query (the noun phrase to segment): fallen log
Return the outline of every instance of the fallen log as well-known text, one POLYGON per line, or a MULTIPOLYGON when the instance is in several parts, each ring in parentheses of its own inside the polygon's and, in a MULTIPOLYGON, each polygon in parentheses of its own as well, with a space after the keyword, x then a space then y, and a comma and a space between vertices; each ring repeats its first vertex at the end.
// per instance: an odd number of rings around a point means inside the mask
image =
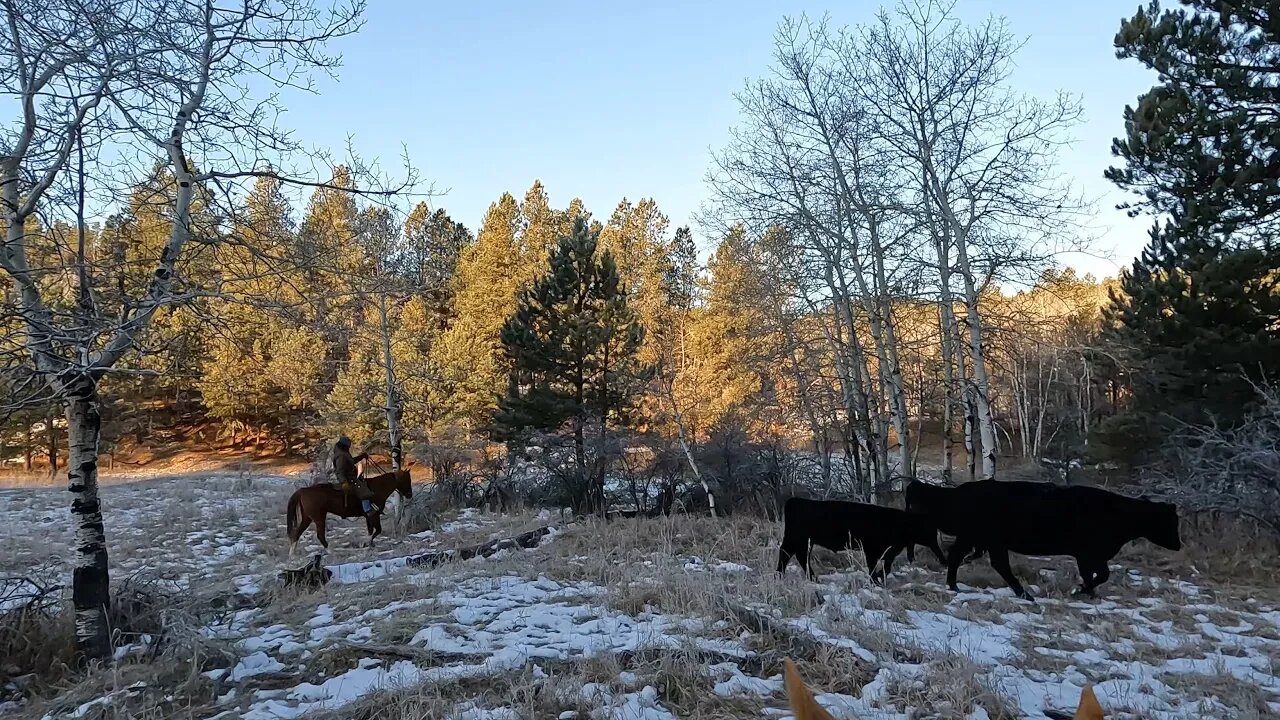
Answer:
POLYGON ((527 549, 537 546, 543 537, 553 532, 553 526, 544 526, 509 538, 504 538, 468 547, 442 551, 436 551, 406 558, 406 564, 410 567, 433 567, 448 562, 470 559, 476 557, 489 557, 507 549, 527 549))
MULTIPOLYGON (((374 567, 384 563, 398 567, 433 567, 449 562, 471 559, 477 557, 489 557, 507 549, 527 549, 537 546, 541 539, 554 531, 552 526, 544 526, 513 537, 503 538, 472 546, 425 553, 420 555, 380 560, 367 564, 374 567)), ((334 571, 321 565, 321 556, 317 554, 308 565, 302 568, 282 571, 278 575, 286 586, 317 587, 328 583, 334 576, 334 571)))

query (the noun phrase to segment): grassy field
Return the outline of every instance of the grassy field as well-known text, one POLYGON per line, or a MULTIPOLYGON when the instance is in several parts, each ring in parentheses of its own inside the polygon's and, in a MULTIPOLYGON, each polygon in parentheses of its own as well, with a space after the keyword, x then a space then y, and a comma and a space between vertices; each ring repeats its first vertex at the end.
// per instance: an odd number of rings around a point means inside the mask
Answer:
POLYGON ((116 665, 84 675, 67 669, 72 628, 56 614, 11 612, 36 590, 66 584, 66 494, 54 489, 0 490, 0 574, 11 577, 0 633, 0 712, 15 718, 467 718, 756 718, 788 715, 781 677, 783 657, 792 657, 822 703, 840 718, 1046 718, 1075 707, 1082 684, 1093 683, 1110 718, 1265 718, 1280 714, 1280 594, 1265 562, 1277 552, 1261 538, 1208 518, 1184 522, 1185 550, 1172 554, 1137 542, 1112 563, 1113 575, 1096 600, 1071 597, 1076 571, 1071 561, 1016 558, 1014 569, 1040 599, 1034 605, 1014 599, 983 560, 961 569, 962 593, 950 593, 933 558, 899 564, 884 587, 873 586, 851 555, 819 553, 820 581, 806 582, 794 566, 783 579, 773 573, 781 525, 744 517, 569 522, 551 511, 501 515, 428 511, 415 501, 391 536, 372 550, 364 546, 363 521, 334 521, 326 560, 335 580, 319 590, 282 588, 275 573, 307 559, 287 557, 283 508, 295 478, 196 473, 113 484, 103 490, 121 646, 116 665), (427 569, 414 567, 403 558, 514 535, 543 525, 556 528, 536 547, 427 569))

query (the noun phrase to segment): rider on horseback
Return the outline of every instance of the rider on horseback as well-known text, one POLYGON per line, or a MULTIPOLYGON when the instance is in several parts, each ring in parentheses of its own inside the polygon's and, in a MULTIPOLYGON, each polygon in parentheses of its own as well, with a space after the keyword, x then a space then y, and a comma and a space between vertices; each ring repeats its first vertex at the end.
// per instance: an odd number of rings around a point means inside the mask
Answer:
POLYGON ((335 474, 340 484, 352 486, 361 502, 363 511, 367 517, 372 517, 374 513, 373 506, 371 499, 373 495, 367 484, 357 471, 356 464, 360 461, 368 458, 367 452, 363 452, 354 458, 350 453, 351 440, 345 436, 340 436, 335 444, 333 456, 333 463, 335 474))

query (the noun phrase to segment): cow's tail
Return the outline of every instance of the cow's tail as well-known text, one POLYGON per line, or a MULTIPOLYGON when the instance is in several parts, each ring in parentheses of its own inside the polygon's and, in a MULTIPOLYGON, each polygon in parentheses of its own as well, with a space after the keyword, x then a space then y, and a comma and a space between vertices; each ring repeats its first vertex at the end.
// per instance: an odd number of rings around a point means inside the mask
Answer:
POLYGON ((288 502, 287 509, 287 537, 291 543, 296 542, 298 529, 302 523, 302 512, 300 491, 295 491, 291 496, 288 502))

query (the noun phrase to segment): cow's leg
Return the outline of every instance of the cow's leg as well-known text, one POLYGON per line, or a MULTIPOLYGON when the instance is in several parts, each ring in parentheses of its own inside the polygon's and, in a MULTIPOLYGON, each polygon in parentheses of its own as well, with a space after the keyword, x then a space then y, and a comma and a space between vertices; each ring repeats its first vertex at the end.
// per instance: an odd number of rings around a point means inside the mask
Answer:
POLYGON ((946 566, 947 564, 947 560, 943 553, 935 535, 931 543, 928 547, 941 565, 946 566))
POLYGON ((1092 590, 1095 585, 1093 579, 1096 572, 1096 564, 1090 558, 1075 557, 1082 584, 1071 591, 1073 595, 1093 594, 1092 590))
POLYGON ((954 592, 958 592, 957 579, 957 573, 958 569, 963 562, 966 555, 973 546, 967 539, 958 536, 955 541, 949 549, 947 560, 947 582, 948 588, 954 592))
POLYGON ((803 570, 807 567, 805 559, 807 554, 808 538, 802 536, 798 533, 784 531, 784 535, 779 548, 779 559, 777 569, 778 573, 784 573, 790 561, 794 558, 803 570))
POLYGON ((884 557, 885 548, 877 543, 869 541, 863 541, 864 554, 870 578, 876 584, 882 584, 884 577, 887 572, 887 568, 882 566, 882 561, 884 557))
POLYGON ((793 553, 788 549, 785 543, 780 544, 778 556, 777 571, 780 574, 784 574, 787 566, 793 557, 793 553))
POLYGON ((795 556, 800 566, 807 573, 809 580, 816 580, 816 574, 811 565, 811 545, 807 540, 804 544, 798 545, 794 551, 795 556))
POLYGON ((1025 590, 1011 570, 1007 548, 988 548, 988 553, 991 565, 1020 599, 1033 600, 1032 596, 1025 590))
MULTIPOLYGON (((884 554, 884 575, 887 577, 892 571, 892 565, 898 554, 904 549, 903 545, 891 545, 886 550, 884 554)), ((911 546, 908 543, 905 547, 909 548, 911 546)))

